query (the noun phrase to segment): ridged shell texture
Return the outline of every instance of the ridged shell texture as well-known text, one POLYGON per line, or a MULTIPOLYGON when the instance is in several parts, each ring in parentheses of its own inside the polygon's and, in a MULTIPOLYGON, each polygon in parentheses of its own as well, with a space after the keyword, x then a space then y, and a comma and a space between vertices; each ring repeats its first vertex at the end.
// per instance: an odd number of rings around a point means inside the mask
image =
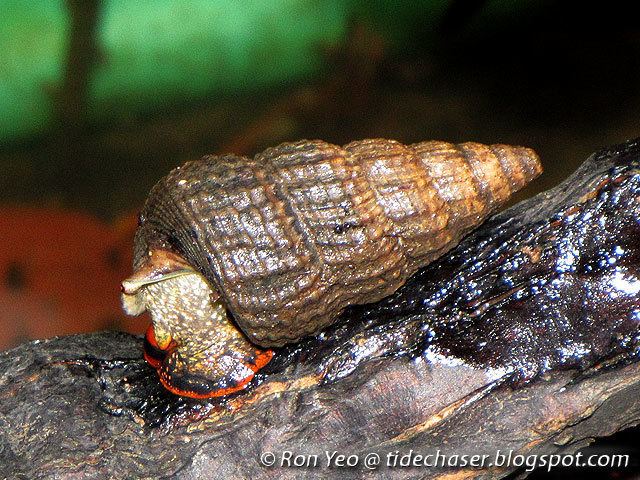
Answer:
POLYGON ((319 141, 290 142, 264 151, 252 159, 235 156, 208 156, 175 169, 154 187, 141 214, 141 224, 136 239, 136 264, 141 263, 150 248, 167 248, 181 255, 219 291, 238 325, 254 343, 264 346, 280 346, 314 333, 329 325, 346 306, 377 301, 399 288, 410 275, 454 247, 460 239, 542 171, 536 154, 530 148, 472 143, 452 144, 433 140, 406 146, 394 140, 373 139, 356 141, 342 147, 319 141))

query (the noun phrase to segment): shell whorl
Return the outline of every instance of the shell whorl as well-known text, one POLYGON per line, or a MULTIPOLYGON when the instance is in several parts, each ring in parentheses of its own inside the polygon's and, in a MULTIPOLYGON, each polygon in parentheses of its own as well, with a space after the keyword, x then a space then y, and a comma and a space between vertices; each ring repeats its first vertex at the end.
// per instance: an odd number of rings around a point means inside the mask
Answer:
POLYGON ((280 346, 325 328, 347 305, 374 302, 398 289, 413 272, 444 254, 517 191, 542 172, 537 155, 529 148, 471 143, 455 144, 432 141, 407 146, 392 140, 373 139, 353 142, 341 148, 318 140, 282 144, 256 155, 253 159, 234 156, 207 156, 174 169, 153 188, 141 215, 141 224, 136 237, 135 262, 140 265, 151 248, 165 248, 179 254, 211 283, 224 299, 237 324, 254 343, 263 346, 280 346))

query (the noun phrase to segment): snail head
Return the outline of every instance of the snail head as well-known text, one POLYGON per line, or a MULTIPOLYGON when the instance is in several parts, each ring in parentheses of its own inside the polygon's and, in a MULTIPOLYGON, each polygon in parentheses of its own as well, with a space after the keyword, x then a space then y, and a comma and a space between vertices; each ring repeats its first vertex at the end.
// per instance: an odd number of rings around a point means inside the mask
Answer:
POLYGON ((233 321, 223 299, 215 288, 180 256, 165 249, 151 249, 144 260, 131 277, 122 282, 122 303, 125 313, 136 316, 148 310, 152 320, 152 325, 147 332, 145 340, 145 360, 157 370, 161 383, 170 391, 179 395, 201 398, 225 395, 244 389, 257 371, 269 361, 274 353, 261 349, 251 343, 233 321))

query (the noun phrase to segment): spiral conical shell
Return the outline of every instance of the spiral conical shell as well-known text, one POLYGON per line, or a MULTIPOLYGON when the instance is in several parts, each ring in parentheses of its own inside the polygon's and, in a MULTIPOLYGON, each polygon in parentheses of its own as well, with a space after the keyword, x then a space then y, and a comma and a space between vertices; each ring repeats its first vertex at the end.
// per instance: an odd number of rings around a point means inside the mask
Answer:
POLYGON ((136 241, 136 265, 141 263, 151 248, 165 248, 183 257, 220 293, 238 325, 253 342, 262 346, 279 346, 319 331, 330 323, 347 305, 374 302, 398 289, 412 273, 445 253, 515 192, 542 172, 536 153, 527 148, 473 143, 454 144, 433 141, 407 145, 387 139, 358 140, 342 147, 319 141, 300 141, 269 148, 252 159, 234 156, 208 156, 175 169, 153 188, 142 213, 136 241))

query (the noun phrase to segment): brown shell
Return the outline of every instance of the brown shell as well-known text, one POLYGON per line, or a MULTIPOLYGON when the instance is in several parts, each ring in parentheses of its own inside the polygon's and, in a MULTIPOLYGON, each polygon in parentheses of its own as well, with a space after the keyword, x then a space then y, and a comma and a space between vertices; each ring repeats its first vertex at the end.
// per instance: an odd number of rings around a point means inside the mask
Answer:
POLYGON ((153 188, 143 210, 136 240, 135 265, 142 263, 150 248, 166 248, 180 255, 206 278, 224 298, 238 325, 254 343, 264 346, 279 346, 317 332, 330 324, 347 305, 374 302, 396 291, 413 272, 444 254, 513 194, 542 172, 537 156, 531 149, 501 145, 459 144, 431 141, 407 146, 392 140, 374 139, 357 141, 341 147, 318 141, 300 141, 269 148, 252 159, 234 156, 208 156, 173 170, 153 188))

